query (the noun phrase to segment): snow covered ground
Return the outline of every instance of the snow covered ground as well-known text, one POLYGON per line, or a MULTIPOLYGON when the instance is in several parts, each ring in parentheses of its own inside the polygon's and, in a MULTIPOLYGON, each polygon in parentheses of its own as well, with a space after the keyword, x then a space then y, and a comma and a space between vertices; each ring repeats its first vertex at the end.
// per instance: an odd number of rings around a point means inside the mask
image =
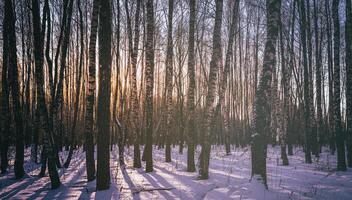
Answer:
MULTIPOLYGON (((225 156, 223 147, 215 146, 212 149, 210 165, 210 178, 206 180, 197 180, 197 173, 186 172, 186 149, 183 155, 178 154, 178 148, 173 148, 172 155, 172 163, 164 163, 164 150, 153 149, 154 163, 154 173, 145 173, 143 168, 133 170, 132 165, 133 148, 126 149, 126 158, 127 168, 121 169, 118 165, 118 158, 117 147, 111 153, 111 186, 108 191, 95 192, 95 181, 87 184, 85 170, 85 155, 81 149, 75 152, 69 169, 59 169, 62 185, 59 189, 50 190, 49 177, 39 178, 35 175, 39 174, 40 166, 29 162, 29 149, 27 149, 25 167, 28 176, 20 181, 14 180, 13 167, 8 174, 0 176, 0 199, 149 199, 258 199, 334 199, 343 200, 352 199, 352 168, 345 172, 335 172, 336 156, 330 155, 328 151, 324 150, 319 160, 315 159, 313 164, 304 164, 304 153, 299 148, 295 149, 294 156, 289 156, 290 166, 282 166, 281 163, 279 147, 268 148, 267 170, 269 191, 254 180, 250 181, 251 164, 249 148, 233 149, 231 155, 225 156)), ((62 160, 66 159, 67 152, 61 154, 62 160)), ((197 148, 196 157, 197 159, 201 148, 197 148)))

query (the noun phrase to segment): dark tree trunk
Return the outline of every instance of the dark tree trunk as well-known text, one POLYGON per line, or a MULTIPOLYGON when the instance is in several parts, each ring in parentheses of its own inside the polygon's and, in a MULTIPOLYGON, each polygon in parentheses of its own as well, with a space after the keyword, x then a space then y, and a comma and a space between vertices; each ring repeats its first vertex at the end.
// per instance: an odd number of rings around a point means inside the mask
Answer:
POLYGON ((326 29, 327 35, 327 46, 328 62, 329 90, 329 100, 328 121, 329 131, 328 129, 329 135, 329 142, 330 150, 332 155, 334 154, 336 149, 335 142, 334 121, 334 113, 333 107, 334 97, 333 90, 334 92, 333 83, 333 77, 334 73, 333 68, 332 47, 332 36, 331 38, 332 32, 331 22, 330 5, 329 0, 325 0, 325 12, 327 24, 327 31, 326 29))
MULTIPOLYGON (((60 72, 57 86, 55 84, 56 89, 54 98, 52 101, 51 110, 52 120, 55 120, 52 122, 53 128, 54 131, 55 129, 55 125, 54 121, 58 121, 56 122, 60 127, 63 122, 63 121, 62 117, 58 118, 58 112, 61 107, 61 111, 62 111, 63 97, 63 89, 64 73, 66 70, 66 60, 69 44, 71 30, 71 26, 73 7, 73 1, 75 0, 69 0, 68 6, 67 9, 67 18, 63 18, 63 22, 62 28, 64 29, 63 32, 63 41, 61 49, 60 66, 60 72)), ((55 134, 55 143, 56 155, 57 159, 56 162, 59 168, 61 165, 58 155, 59 146, 60 147, 62 142, 61 141, 62 137, 59 137, 63 134, 55 134)))
POLYGON ((146 172, 153 172, 153 160, 152 156, 153 140, 153 95, 154 71, 154 4, 154 0, 147 0, 146 7, 147 12, 146 17, 147 26, 146 31, 146 66, 145 70, 146 92, 145 96, 146 116, 146 143, 145 148, 146 168, 146 172))
POLYGON ((93 130, 94 116, 95 94, 95 88, 96 82, 95 77, 96 69, 95 71, 96 65, 96 45, 98 22, 99 14, 100 0, 94 0, 93 5, 93 9, 91 19, 91 29, 89 45, 89 71, 88 90, 86 107, 85 120, 85 141, 86 155, 86 159, 87 181, 91 181, 95 179, 95 170, 94 149, 94 143, 93 130))
MULTIPOLYGON (((33 50, 32 43, 32 34, 31 13, 29 8, 23 5, 23 15, 27 16, 24 19, 26 24, 25 27, 26 27, 25 45, 26 49, 22 52, 26 59, 24 57, 25 68, 27 71, 26 77, 26 81, 24 81, 25 88, 24 92, 25 100, 25 107, 24 105, 25 116, 27 120, 25 123, 25 138, 26 144, 31 144, 31 160, 37 163, 37 146, 34 141, 34 136, 38 133, 34 132, 35 124, 34 114, 35 112, 33 108, 35 103, 35 89, 31 89, 32 83, 31 79, 32 73, 32 48, 33 50), (30 95, 33 94, 33 96, 30 95)), ((28 3, 26 0, 26 5, 28 3)))
POLYGON ((315 42, 315 53, 316 73, 316 94, 317 114, 317 139, 320 141, 317 141, 317 145, 320 145, 316 147, 316 155, 319 156, 321 140, 323 131, 322 126, 323 123, 322 118, 323 118, 322 113, 322 105, 321 98, 322 100, 321 91, 321 68, 322 64, 321 55, 321 50, 319 44, 319 43, 318 16, 317 17, 318 9, 317 0, 314 0, 314 22, 315 42))
MULTIPOLYGON (((117 105, 118 95, 122 90, 122 88, 120 78, 120 51, 119 53, 120 45, 120 4, 118 0, 117 3, 117 11, 116 40, 116 49, 117 47, 116 54, 116 76, 117 78, 115 88, 115 101, 113 105, 114 107, 113 112, 114 110, 113 116, 115 121, 116 121, 117 113, 116 109, 117 105)), ((125 139, 125 132, 121 125, 122 124, 117 124, 119 131, 117 142, 118 146, 119 160, 120 167, 124 167, 125 165, 124 153, 125 139)), ((121 117, 120 118, 121 120, 122 116, 122 112, 120 112, 121 117)), ((120 109, 123 109, 121 105, 120 109)), ((120 103, 122 104, 122 100, 120 103)), ((122 98, 121 95, 120 98, 122 98)))
POLYGON ((195 140, 196 135, 195 122, 195 89, 196 85, 195 78, 195 58, 194 43, 195 33, 196 11, 196 0, 190 0, 190 9, 189 28, 188 51, 188 80, 189 78, 187 97, 187 108, 188 112, 187 119, 187 143, 188 147, 187 158, 187 172, 193 172, 196 170, 195 166, 194 157, 195 145, 196 147, 195 140))
POLYGON ((352 38, 352 15, 351 0, 346 0, 346 13, 345 32, 346 54, 346 69, 347 73, 346 86, 346 102, 347 106, 346 110, 347 122, 347 138, 346 142, 347 148, 347 159, 348 167, 352 167, 352 44, 351 46, 352 38))
POLYGON ((50 126, 48 111, 46 105, 46 101, 44 87, 44 79, 43 62, 44 58, 43 51, 43 45, 44 43, 41 30, 40 23, 39 3, 38 0, 32 0, 33 31, 34 52, 35 58, 35 72, 36 84, 38 96, 38 107, 40 112, 40 116, 42 120, 43 126, 45 133, 44 138, 44 142, 45 152, 48 156, 48 169, 51 182, 51 188, 54 189, 60 187, 60 181, 56 167, 55 160, 54 147, 54 143, 52 139, 53 135, 52 134, 52 130, 50 126))
POLYGON ((20 98, 20 90, 18 80, 19 76, 18 72, 17 59, 16 36, 15 27, 15 15, 13 6, 11 0, 6 0, 5 3, 4 28, 3 32, 5 40, 4 41, 4 52, 5 48, 9 51, 6 53, 8 57, 4 59, 6 63, 8 70, 8 75, 10 90, 12 98, 13 111, 16 128, 16 147, 15 164, 14 168, 15 174, 16 179, 21 179, 24 175, 24 170, 23 166, 24 160, 24 140, 23 131, 22 116, 20 98))
POLYGON ((334 128, 336 137, 337 155, 337 171, 346 171, 345 148, 345 141, 344 132, 342 129, 340 103, 341 105, 340 92, 340 31, 339 12, 338 14, 339 6, 339 0, 333 0, 332 9, 332 13, 334 28, 334 77, 333 75, 334 83, 334 104, 333 102, 334 108, 334 123, 335 121, 334 128))
POLYGON ((173 83, 173 48, 172 35, 173 13, 174 0, 169 0, 168 17, 168 26, 167 47, 166 68, 166 78, 165 76, 166 90, 165 94, 166 96, 166 127, 165 138, 166 142, 165 153, 165 161, 167 162, 171 162, 171 131, 172 129, 171 124, 172 118, 171 120, 172 114, 172 93, 173 87, 172 89, 173 83))
MULTIPOLYGON (((133 110, 134 114, 132 119, 134 123, 134 127, 133 128, 135 138, 134 139, 134 167, 139 168, 141 167, 140 150, 139 126, 138 124, 139 120, 139 105, 137 97, 137 62, 138 52, 139 42, 139 38, 140 32, 139 34, 140 14, 140 10, 141 0, 137 0, 137 6, 135 15, 134 44, 134 49, 133 49, 131 61, 132 61, 132 96, 133 110)), ((131 36, 131 41, 132 39, 132 34, 131 36)))
MULTIPOLYGON (((49 71, 52 67, 52 61, 50 57, 50 44, 51 38, 50 40, 51 32, 51 17, 50 13, 49 0, 45 0, 43 10, 42 31, 41 38, 42 36, 43 44, 44 42, 46 24, 48 25, 46 39, 47 39, 46 44, 45 57, 48 64, 49 71)), ((40 159, 41 167, 41 171, 40 169, 39 177, 44 177, 45 175, 47 164, 47 159, 48 159, 45 145, 42 145, 41 160, 40 159)), ((37 105, 36 122, 36 124, 38 129, 35 131, 39 131, 40 123, 41 123, 40 118, 40 107, 39 109, 37 105)), ((50 118, 49 120, 51 129, 52 131, 52 123, 51 116, 50 118)), ((51 86, 52 91, 54 91, 52 84, 52 83, 49 78, 49 83, 51 86)), ((34 136, 38 137, 39 135, 38 133, 34 133, 37 134, 34 136)), ((56 152, 56 148, 54 145, 54 149, 56 152)), ((48 115, 50 116, 52 115, 50 114, 48 115)), ((44 144, 44 140, 43 138, 43 142, 44 144)), ((56 159, 57 163, 58 159, 56 159)), ((53 134, 55 135, 54 131, 53 134)))
POLYGON ((305 130, 305 162, 308 163, 312 163, 311 154, 312 149, 311 148, 311 139, 312 135, 311 120, 311 116, 312 114, 310 108, 310 102, 309 81, 309 73, 308 64, 307 51, 306 24, 306 13, 305 4, 303 1, 299 3, 300 9, 300 15, 301 21, 300 34, 302 46, 304 75, 304 108, 305 130))
MULTIPOLYGON (((308 99, 309 97, 310 121, 310 135, 309 140, 310 146, 310 150, 315 156, 319 156, 319 153, 317 149, 317 133, 315 117, 315 113, 313 95, 313 68, 312 57, 313 59, 312 52, 312 38, 311 25, 311 21, 310 0, 306 0, 306 22, 307 50, 308 58, 307 56, 308 62, 308 80, 309 94, 308 99)), ((304 4, 304 2, 301 3, 304 4)))
MULTIPOLYGON (((31 153, 31 157, 33 162, 38 163, 38 153, 39 133, 38 135, 40 124, 40 114, 38 108, 35 107, 33 110, 34 114, 33 131, 31 142, 32 140, 31 153)), ((33 92, 33 94, 36 94, 36 92, 33 92)), ((36 100, 36 97, 35 98, 36 100)))
MULTIPOLYGON (((281 157, 283 165, 285 166, 289 165, 289 162, 286 151, 287 131, 287 126, 289 119, 289 88, 288 90, 291 71, 288 65, 286 65, 286 58, 284 53, 283 32, 283 24, 281 19, 280 22, 280 33, 279 37, 280 43, 281 68, 282 72, 282 79, 284 99, 283 106, 280 102, 280 92, 275 91, 277 92, 273 95, 276 95, 276 100, 277 104, 273 106, 277 108, 278 113, 276 113, 279 130, 279 134, 281 151, 281 157)), ((277 90, 277 86, 275 83, 274 88, 275 86, 277 90)), ((277 76, 276 78, 276 83, 277 81, 277 76)))
MULTIPOLYGON (((50 90, 52 98, 54 97, 54 92, 55 90, 53 80, 53 62, 50 56, 50 51, 51 33, 51 16, 50 11, 49 4, 48 0, 45 0, 43 14, 44 12, 45 17, 47 17, 47 25, 48 29, 46 37, 46 38, 45 57, 48 65, 49 78, 49 82, 50 90)), ((44 35, 44 32, 43 33, 44 35)))
POLYGON ((109 140, 106 138, 110 138, 110 104, 111 82, 111 39, 112 35, 111 2, 110 0, 101 1, 100 5, 99 22, 99 90, 98 100, 97 117, 97 128, 98 132, 97 141, 97 184, 96 186, 97 190, 104 190, 109 188, 110 182, 110 163, 109 140))
POLYGON ((269 115, 270 111, 269 111, 270 85, 272 78, 272 71, 276 64, 276 44, 278 36, 278 25, 280 21, 281 0, 266 0, 267 18, 267 39, 265 45, 263 67, 262 75, 261 76, 258 89, 255 96, 254 107, 253 119, 252 126, 253 124, 252 143, 251 147, 252 159, 252 177, 261 180, 267 188, 266 162, 267 144, 267 135, 269 131, 270 127, 269 115))
MULTIPOLYGON (((8 75, 9 61, 10 51, 9 53, 8 44, 7 46, 5 42, 3 45, 3 56, 2 75, 2 79, 1 84, 2 82, 1 97, 1 138, 1 172, 2 174, 6 173, 8 166, 8 155, 9 139, 10 134, 11 136, 10 129, 10 122, 11 116, 10 118, 9 103, 9 92, 8 75)), ((2 31, 3 35, 3 41, 8 41, 9 35, 6 30, 7 28, 8 30, 8 25, 7 19, 5 22, 6 16, 4 19, 4 25, 3 23, 4 30, 2 31)))
MULTIPOLYGON (((289 62, 290 67, 290 71, 293 71, 295 62, 294 61, 295 57, 294 50, 295 30, 295 18, 297 1, 295 0, 294 0, 293 5, 292 13, 291 30, 290 37, 291 35, 290 41, 287 43, 290 43, 290 64, 289 62)), ((293 132, 291 129, 291 125, 292 123, 290 115, 292 113, 287 112, 286 115, 287 124, 286 125, 287 138, 288 148, 288 155, 293 155, 293 132)), ((284 92, 285 98, 289 98, 286 96, 289 95, 288 87, 289 86, 284 84, 284 86, 286 89, 284 88, 284 92)), ((286 70, 285 73, 288 76, 283 78, 286 83, 289 83, 289 75, 290 77, 291 73, 286 73, 286 70)), ((287 104, 285 104, 285 106, 290 106, 287 104)))
POLYGON ((216 3, 216 7, 215 22, 213 36, 213 50, 210 65, 208 91, 206 99, 205 112, 205 125, 204 123, 205 133, 203 139, 201 152, 200 157, 199 179, 207 179, 209 175, 209 166, 211 143, 211 127, 214 111, 214 104, 216 88, 217 76, 218 69, 221 64, 222 57, 221 48, 221 28, 222 22, 223 4, 223 0, 217 0, 216 3))
POLYGON ((139 105, 137 97, 137 60, 138 54, 139 38, 140 32, 139 34, 139 29, 140 19, 139 21, 140 14, 140 10, 141 0, 138 0, 136 10, 135 17, 134 38, 133 42, 132 29, 131 20, 129 15, 128 2, 129 1, 125 1, 125 5, 127 16, 128 37, 129 39, 129 54, 131 61, 131 72, 132 70, 131 77, 131 97, 132 111, 131 115, 132 121, 132 133, 134 148, 134 156, 133 165, 136 169, 141 167, 140 152, 140 140, 138 132, 139 112, 139 105), (134 47, 133 45, 134 42, 134 47))

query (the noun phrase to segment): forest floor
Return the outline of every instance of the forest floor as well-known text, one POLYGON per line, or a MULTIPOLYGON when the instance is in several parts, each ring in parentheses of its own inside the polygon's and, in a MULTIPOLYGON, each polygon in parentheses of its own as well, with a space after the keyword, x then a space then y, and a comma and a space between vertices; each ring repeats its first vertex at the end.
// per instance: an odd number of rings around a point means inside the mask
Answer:
MULTIPOLYGON (((154 165, 154 172, 145 174, 144 169, 132 169, 133 148, 126 149, 126 168, 122 169, 118 166, 118 158, 117 147, 111 152, 110 161, 111 173, 111 185, 110 190, 95 192, 95 181, 87 183, 85 171, 85 155, 82 149, 75 151, 69 168, 59 170, 62 184, 59 189, 50 190, 49 176, 42 178, 37 177, 41 166, 29 161, 30 150, 26 148, 25 167, 28 176, 18 181, 14 180, 13 166, 10 172, 0 177, 0 199, 149 199, 259 199, 265 199, 269 200, 278 199, 334 199, 343 200, 352 199, 352 171, 351 167, 347 172, 335 172, 336 156, 330 155, 329 151, 324 149, 319 159, 314 159, 313 164, 305 164, 302 149, 298 148, 294 150, 294 156, 289 156, 290 166, 282 166, 280 156, 279 147, 269 147, 267 160, 268 190, 254 180, 250 181, 251 164, 249 148, 240 148, 232 149, 231 155, 225 156, 223 147, 215 146, 211 150, 210 171, 210 178, 206 180, 197 180, 197 173, 186 172, 186 148, 184 154, 178 154, 178 147, 173 148, 171 163, 164 163, 164 150, 153 149, 154 165)), ((66 158, 67 152, 60 153, 62 161, 66 158)), ((196 158, 198 158, 200 147, 196 152, 196 158)))

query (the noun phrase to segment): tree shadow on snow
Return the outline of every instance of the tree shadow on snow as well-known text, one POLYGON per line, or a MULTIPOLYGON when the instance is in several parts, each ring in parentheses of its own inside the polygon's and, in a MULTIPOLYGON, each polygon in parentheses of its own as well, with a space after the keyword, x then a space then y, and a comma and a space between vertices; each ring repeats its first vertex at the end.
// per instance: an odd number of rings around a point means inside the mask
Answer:
POLYGON ((12 180, 12 178, 10 184, 5 185, 4 187, 2 185, 2 188, 6 188, 9 191, 0 194, 0 199, 10 199, 15 196, 15 195, 21 191, 25 190, 28 186, 32 185, 38 178, 31 177, 33 178, 25 178, 25 180, 19 180, 19 183, 18 180, 13 179, 13 183, 12 180))
MULTIPOLYGON (((174 186, 172 185, 162 177, 155 172, 150 172, 152 173, 145 173, 141 174, 142 176, 146 178, 153 188, 174 188, 174 186)), ((167 199, 173 199, 179 195, 180 194, 176 193, 174 189, 169 190, 171 191, 165 191, 161 190, 157 192, 162 195, 167 199), (169 194, 170 192, 174 194, 174 196, 172 196, 169 194)))
POLYGON ((128 185, 130 190, 131 190, 131 194, 133 195, 133 199, 136 200, 140 200, 140 196, 139 193, 135 194, 133 194, 132 189, 136 188, 135 184, 133 182, 128 174, 128 173, 125 167, 120 169, 122 170, 121 171, 124 179, 128 185))

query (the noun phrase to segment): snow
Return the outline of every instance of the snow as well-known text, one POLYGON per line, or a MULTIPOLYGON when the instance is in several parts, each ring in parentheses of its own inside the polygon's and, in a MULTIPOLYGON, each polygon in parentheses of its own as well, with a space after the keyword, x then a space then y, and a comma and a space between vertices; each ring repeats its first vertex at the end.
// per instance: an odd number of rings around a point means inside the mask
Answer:
MULTIPOLYGON (((109 190, 95 192, 95 181, 87 183, 85 171, 85 155, 82 149, 75 151, 69 168, 59 170, 62 187, 50 191, 50 182, 48 176, 42 178, 36 177, 40 170, 40 165, 30 162, 30 149, 26 149, 25 160, 25 169, 28 176, 18 181, 14 180, 13 167, 11 167, 10 172, 0 177, 0 199, 223 199, 266 199, 270 200, 281 199, 352 199, 352 168, 345 172, 335 172, 336 156, 331 155, 327 149, 323 149, 320 158, 314 160, 313 164, 304 164, 304 154, 301 148, 296 148, 293 156, 289 156, 290 166, 282 166, 279 147, 269 147, 267 160, 268 190, 255 177, 251 178, 251 163, 249 147, 232 149, 231 155, 226 155, 223 146, 212 146, 210 169, 210 178, 206 180, 197 180, 197 173, 186 172, 186 149, 183 155, 178 154, 178 147, 172 148, 172 163, 164 163, 164 150, 153 149, 154 164, 154 172, 145 174, 144 169, 132 169, 133 155, 133 148, 126 148, 126 167, 121 168, 118 164, 118 155, 117 148, 113 149, 110 156, 111 178, 111 185, 109 190)), ((68 152, 63 152, 59 155, 63 161, 66 157, 68 152)), ((199 146, 196 151, 196 159, 200 152, 199 146)))

